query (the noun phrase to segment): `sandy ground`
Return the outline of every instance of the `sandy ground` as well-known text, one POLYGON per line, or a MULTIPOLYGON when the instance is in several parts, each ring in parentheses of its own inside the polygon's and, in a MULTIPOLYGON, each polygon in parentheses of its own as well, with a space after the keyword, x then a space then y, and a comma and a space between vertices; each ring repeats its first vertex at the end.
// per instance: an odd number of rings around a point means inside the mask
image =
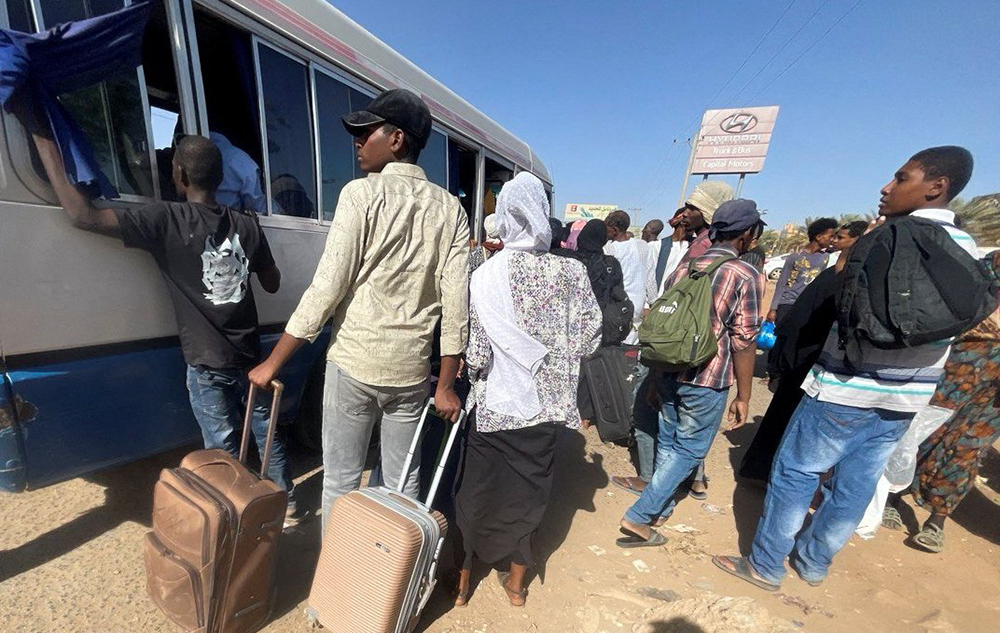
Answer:
MULTIPOLYGON (((712 566, 709 555, 743 550, 751 540, 763 497, 759 490, 736 488, 731 471, 756 428, 751 425, 717 439, 707 463, 711 481, 708 502, 683 499, 664 533, 671 538, 665 548, 625 552, 615 546, 617 520, 635 497, 608 484, 610 474, 632 473, 627 448, 603 446, 594 435, 566 431, 560 441, 553 501, 538 541, 547 559, 541 577, 533 580, 526 608, 509 608, 492 575, 482 581, 467 608, 454 610, 443 590, 430 604, 420 625, 429 632, 554 631, 616 632, 777 631, 995 631, 1000 611, 1000 456, 992 450, 979 486, 967 498, 948 527, 948 546, 942 555, 925 554, 904 544, 906 534, 882 532, 871 542, 855 537, 838 557, 830 578, 818 589, 789 576, 779 594, 769 594, 719 572, 712 566)), ((37 491, 2 497, 0 519, 0 632, 176 631, 152 605, 145 593, 140 541, 149 524, 151 488, 160 468, 177 464, 183 450, 37 491)), ((307 627, 302 612, 318 550, 318 521, 312 519, 285 533, 282 544, 279 600, 269 632, 302 631, 307 627)), ((315 456, 300 454, 296 458, 301 474, 297 479, 306 505, 318 506, 320 477, 315 456)), ((751 412, 761 415, 771 394, 757 384, 751 412)), ((925 516, 920 509, 903 513, 911 533, 925 516)))
MULTIPOLYGON (((735 486, 732 471, 756 430, 753 424, 717 439, 706 463, 711 480, 708 502, 684 498, 663 532, 670 539, 666 547, 626 552, 616 547, 617 522, 635 497, 610 485, 609 475, 633 473, 627 448, 601 444, 594 433, 565 432, 560 438, 553 498, 537 543, 546 560, 522 610, 509 607, 493 575, 485 576, 465 609, 454 609, 443 586, 425 610, 419 630, 431 632, 515 632, 660 633, 808 631, 950 632, 1000 630, 1000 455, 992 449, 979 482, 948 525, 946 552, 935 556, 908 547, 906 532, 881 532, 870 542, 855 537, 836 559, 830 578, 819 588, 810 587, 791 575, 777 594, 770 594, 720 572, 711 564, 710 555, 747 551, 764 501, 762 491, 735 486)), ((149 525, 151 490, 160 468, 176 465, 185 451, 177 451, 28 493, 0 496, 0 632, 171 632, 179 630, 156 610, 146 595, 140 542, 149 525)), ((279 600, 268 633, 306 630, 303 610, 318 553, 319 521, 313 518, 285 532, 281 545, 279 600)), ((317 455, 293 454, 301 502, 310 509, 319 506, 320 477, 317 455)), ((772 394, 757 381, 750 415, 762 415, 772 394)), ((927 514, 918 509, 902 513, 912 534, 927 514)))

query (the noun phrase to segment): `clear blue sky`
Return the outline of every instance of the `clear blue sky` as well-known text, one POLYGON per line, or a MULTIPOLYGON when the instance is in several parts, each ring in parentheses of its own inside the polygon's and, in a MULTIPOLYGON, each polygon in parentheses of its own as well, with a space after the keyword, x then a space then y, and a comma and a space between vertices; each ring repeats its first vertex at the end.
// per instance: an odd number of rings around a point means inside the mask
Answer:
POLYGON ((880 188, 913 152, 932 145, 959 144, 973 151, 976 170, 963 198, 1000 191, 1000 46, 995 30, 1000 22, 1000 3, 993 0, 905 1, 864 0, 827 34, 823 35, 857 0, 797 0, 721 95, 714 97, 787 7, 791 0, 620 2, 581 0, 575 2, 334 0, 338 8, 531 145, 554 175, 558 216, 567 202, 591 202, 643 208, 635 222, 667 217, 676 207, 688 151, 683 141, 695 132, 704 108, 779 104, 781 108, 764 171, 748 177, 743 193, 768 210, 772 227, 811 216, 875 210, 880 188), (817 40, 815 46, 783 75, 776 76, 817 40))

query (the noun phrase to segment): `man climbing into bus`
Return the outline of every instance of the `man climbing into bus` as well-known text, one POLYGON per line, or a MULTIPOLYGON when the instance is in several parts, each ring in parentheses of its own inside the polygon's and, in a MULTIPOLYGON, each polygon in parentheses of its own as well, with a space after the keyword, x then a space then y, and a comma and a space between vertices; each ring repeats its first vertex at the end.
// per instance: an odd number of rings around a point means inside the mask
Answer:
MULTIPOLYGON (((333 321, 326 368, 323 429, 324 477, 322 500, 324 526, 334 499, 359 487, 373 426, 381 418, 381 465, 386 486, 396 487, 429 390, 430 359, 435 327, 440 320, 441 370, 435 394, 436 409, 449 419, 457 420, 462 405, 453 389, 468 334, 468 220, 457 198, 428 180, 416 162, 431 133, 431 115, 425 103, 412 92, 397 88, 383 93, 362 110, 342 117, 346 128, 355 138, 359 165, 369 176, 347 183, 341 192, 325 249, 312 282, 288 322, 285 332, 268 359, 249 373, 254 384, 268 384, 300 346, 315 340, 331 317, 333 321)), ((417 493, 418 473, 416 468, 406 475, 404 491, 411 496, 417 493)))
MULTIPOLYGON (((206 448, 223 448, 238 456, 244 404, 248 388, 247 371, 261 356, 257 311, 249 275, 256 273, 263 290, 273 294, 279 289, 281 276, 256 216, 252 211, 238 211, 219 204, 214 195, 223 178, 222 153, 212 141, 200 136, 185 136, 178 141, 172 160, 173 181, 182 202, 157 202, 138 208, 111 209, 95 207, 89 198, 68 180, 61 154, 47 125, 22 112, 56 196, 77 228, 122 239, 126 247, 144 249, 152 255, 164 278, 175 312, 183 355, 187 366, 187 386, 193 412, 200 426, 206 448)), ((296 514, 296 504, 291 495, 293 484, 280 437, 275 437, 267 476, 289 492, 288 516, 296 514)), ((253 410, 252 431, 263 454, 270 411, 267 394, 259 394, 253 410)))

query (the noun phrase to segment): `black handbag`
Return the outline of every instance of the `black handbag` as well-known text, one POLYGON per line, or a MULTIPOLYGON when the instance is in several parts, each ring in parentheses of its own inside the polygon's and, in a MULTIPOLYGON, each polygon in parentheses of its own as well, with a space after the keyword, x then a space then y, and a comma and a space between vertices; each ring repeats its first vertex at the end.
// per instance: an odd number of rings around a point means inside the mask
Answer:
POLYGON ((581 360, 581 400, 590 400, 584 417, 588 417, 597 428, 601 440, 605 442, 619 440, 627 437, 631 434, 634 397, 634 387, 638 365, 639 347, 634 345, 615 345, 599 348, 595 353, 581 360))

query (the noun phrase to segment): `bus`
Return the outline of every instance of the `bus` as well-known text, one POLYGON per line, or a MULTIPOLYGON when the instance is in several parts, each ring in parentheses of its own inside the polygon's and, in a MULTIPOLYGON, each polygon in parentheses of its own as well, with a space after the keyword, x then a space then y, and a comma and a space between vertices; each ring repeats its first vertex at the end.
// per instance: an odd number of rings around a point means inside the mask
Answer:
MULTIPOLYGON (((403 86, 422 96, 433 114, 433 133, 419 161, 430 179, 457 196, 468 215, 473 235, 482 236, 484 215, 490 213, 500 186, 520 171, 530 171, 544 182, 551 201, 552 182, 547 170, 529 146, 323 0, 155 0, 144 37, 140 67, 59 99, 88 136, 104 173, 122 194, 110 206, 136 206, 171 197, 169 161, 162 159, 176 132, 222 135, 257 161, 262 182, 261 220, 283 278, 279 294, 256 293, 265 350, 274 344, 316 269, 342 185, 359 176, 352 140, 339 122, 340 115, 362 108, 380 91, 403 86)), ((201 435, 190 409, 174 314, 161 277, 148 254, 124 248, 120 241, 75 229, 57 206, 29 138, 16 118, 3 113, 0 150, 0 490, 14 492, 36 488, 199 441, 201 435)), ((287 386, 280 417, 298 437, 316 443, 327 336, 298 354, 282 375, 287 386)), ((122 8, 128 0, 0 0, 0 26, 31 33, 122 8)))

